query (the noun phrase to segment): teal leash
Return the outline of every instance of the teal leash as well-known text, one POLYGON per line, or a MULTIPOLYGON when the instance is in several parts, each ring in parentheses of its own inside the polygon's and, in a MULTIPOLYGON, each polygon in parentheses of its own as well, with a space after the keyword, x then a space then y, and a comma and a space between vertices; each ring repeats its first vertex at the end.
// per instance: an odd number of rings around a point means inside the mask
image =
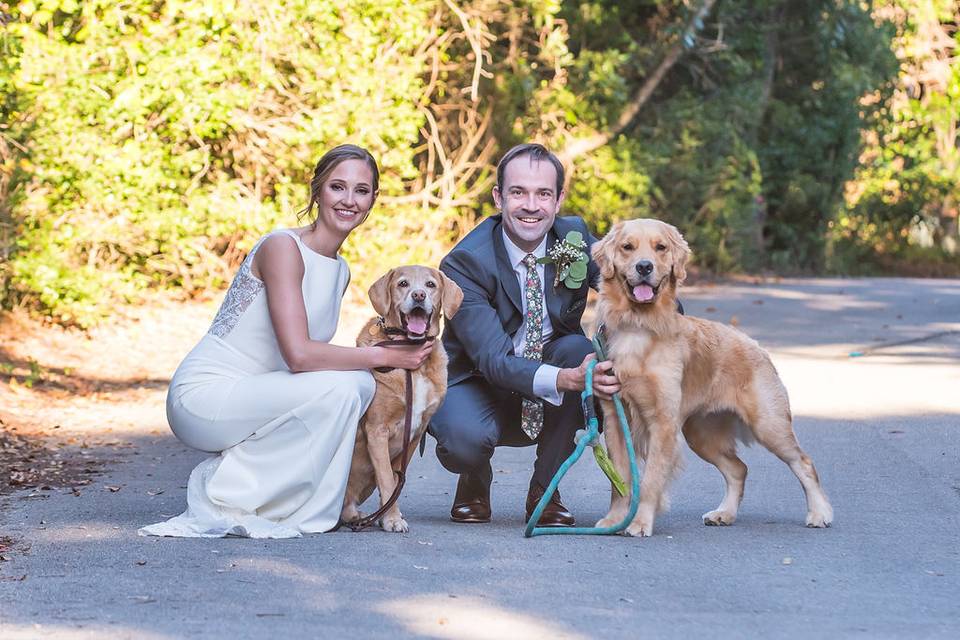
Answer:
POLYGON ((639 504, 639 472, 629 427, 619 393, 613 394, 613 400, 630 461, 631 481, 631 493, 630 508, 624 519, 618 524, 607 527, 535 527, 546 506, 556 491, 560 481, 570 468, 578 461, 585 449, 599 437, 599 425, 593 402, 593 379, 594 369, 598 361, 605 359, 604 349, 599 339, 595 337, 593 343, 598 359, 588 363, 585 382, 585 388, 581 395, 585 419, 586 435, 580 438, 574 451, 561 466, 555 474, 538 503, 526 525, 523 536, 528 538, 539 535, 608 535, 617 533, 625 529, 634 518, 639 504))

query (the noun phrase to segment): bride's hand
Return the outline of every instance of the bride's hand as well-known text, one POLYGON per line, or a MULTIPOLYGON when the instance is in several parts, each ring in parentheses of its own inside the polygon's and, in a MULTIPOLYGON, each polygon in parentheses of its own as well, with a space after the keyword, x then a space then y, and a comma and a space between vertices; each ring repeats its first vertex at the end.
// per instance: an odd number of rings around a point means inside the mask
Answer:
POLYGON ((406 345, 400 346, 378 347, 382 350, 383 356, 383 365, 388 367, 412 370, 418 369, 432 353, 434 341, 427 341, 419 345, 406 345))

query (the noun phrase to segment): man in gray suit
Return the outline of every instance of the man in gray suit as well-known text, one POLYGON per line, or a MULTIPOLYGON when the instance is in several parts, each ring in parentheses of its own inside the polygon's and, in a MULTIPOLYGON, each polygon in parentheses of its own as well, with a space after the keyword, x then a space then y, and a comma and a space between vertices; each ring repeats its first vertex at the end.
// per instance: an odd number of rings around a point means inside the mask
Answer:
MULTIPOLYGON (((447 396, 431 422, 430 433, 437 439, 437 456, 446 469, 460 475, 451 515, 454 522, 490 522, 491 458, 496 446, 537 446, 537 456, 525 506, 528 519, 557 469, 575 448, 574 433, 584 425, 579 396, 584 387, 587 364, 594 356, 590 340, 584 336, 580 323, 586 303, 588 286, 596 287, 599 269, 590 260, 585 279, 555 283, 556 265, 536 263, 571 231, 579 231, 589 248, 596 241, 580 217, 557 217, 564 197, 564 168, 556 156, 539 144, 522 144, 507 152, 498 166, 493 198, 500 213, 483 221, 446 255, 439 268, 462 288, 465 297, 457 314, 447 322, 442 340, 449 356, 447 396)), ((541 526, 572 526, 576 522, 556 493, 539 521, 541 526)), ((620 389, 610 362, 602 362, 595 369, 594 391, 606 396, 620 389)))

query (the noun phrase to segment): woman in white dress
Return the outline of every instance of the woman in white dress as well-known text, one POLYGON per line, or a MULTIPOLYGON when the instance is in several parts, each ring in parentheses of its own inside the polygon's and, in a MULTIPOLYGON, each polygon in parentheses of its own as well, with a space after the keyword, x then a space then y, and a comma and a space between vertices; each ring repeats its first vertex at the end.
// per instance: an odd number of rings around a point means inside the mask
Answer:
POLYGON ((307 217, 317 204, 316 218, 309 226, 275 231, 258 241, 242 264, 209 331, 183 361, 172 378, 167 397, 167 419, 175 435, 188 446, 215 454, 193 469, 188 482, 186 511, 182 515, 140 529, 140 535, 196 537, 247 536, 257 538, 283 538, 330 530, 337 524, 348 477, 358 422, 374 395, 374 380, 368 369, 381 366, 415 369, 429 356, 432 346, 354 348, 331 345, 349 275, 348 266, 338 252, 347 235, 365 220, 377 197, 379 174, 375 160, 365 149, 344 144, 326 153, 317 164, 311 183, 307 217))

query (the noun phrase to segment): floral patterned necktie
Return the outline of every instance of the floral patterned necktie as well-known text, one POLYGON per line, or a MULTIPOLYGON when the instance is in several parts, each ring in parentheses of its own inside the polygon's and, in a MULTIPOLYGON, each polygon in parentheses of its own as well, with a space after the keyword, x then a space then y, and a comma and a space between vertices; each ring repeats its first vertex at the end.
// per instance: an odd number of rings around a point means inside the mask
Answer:
MULTIPOLYGON (((526 313, 524 321, 526 326, 525 341, 522 357, 538 361, 542 361, 543 297, 543 290, 537 269, 536 256, 528 253, 522 260, 527 269, 527 273, 524 285, 524 293, 526 304, 526 313)), ((542 400, 535 400, 523 399, 521 410, 521 427, 524 432, 531 440, 535 440, 542 429, 544 408, 542 400)))

